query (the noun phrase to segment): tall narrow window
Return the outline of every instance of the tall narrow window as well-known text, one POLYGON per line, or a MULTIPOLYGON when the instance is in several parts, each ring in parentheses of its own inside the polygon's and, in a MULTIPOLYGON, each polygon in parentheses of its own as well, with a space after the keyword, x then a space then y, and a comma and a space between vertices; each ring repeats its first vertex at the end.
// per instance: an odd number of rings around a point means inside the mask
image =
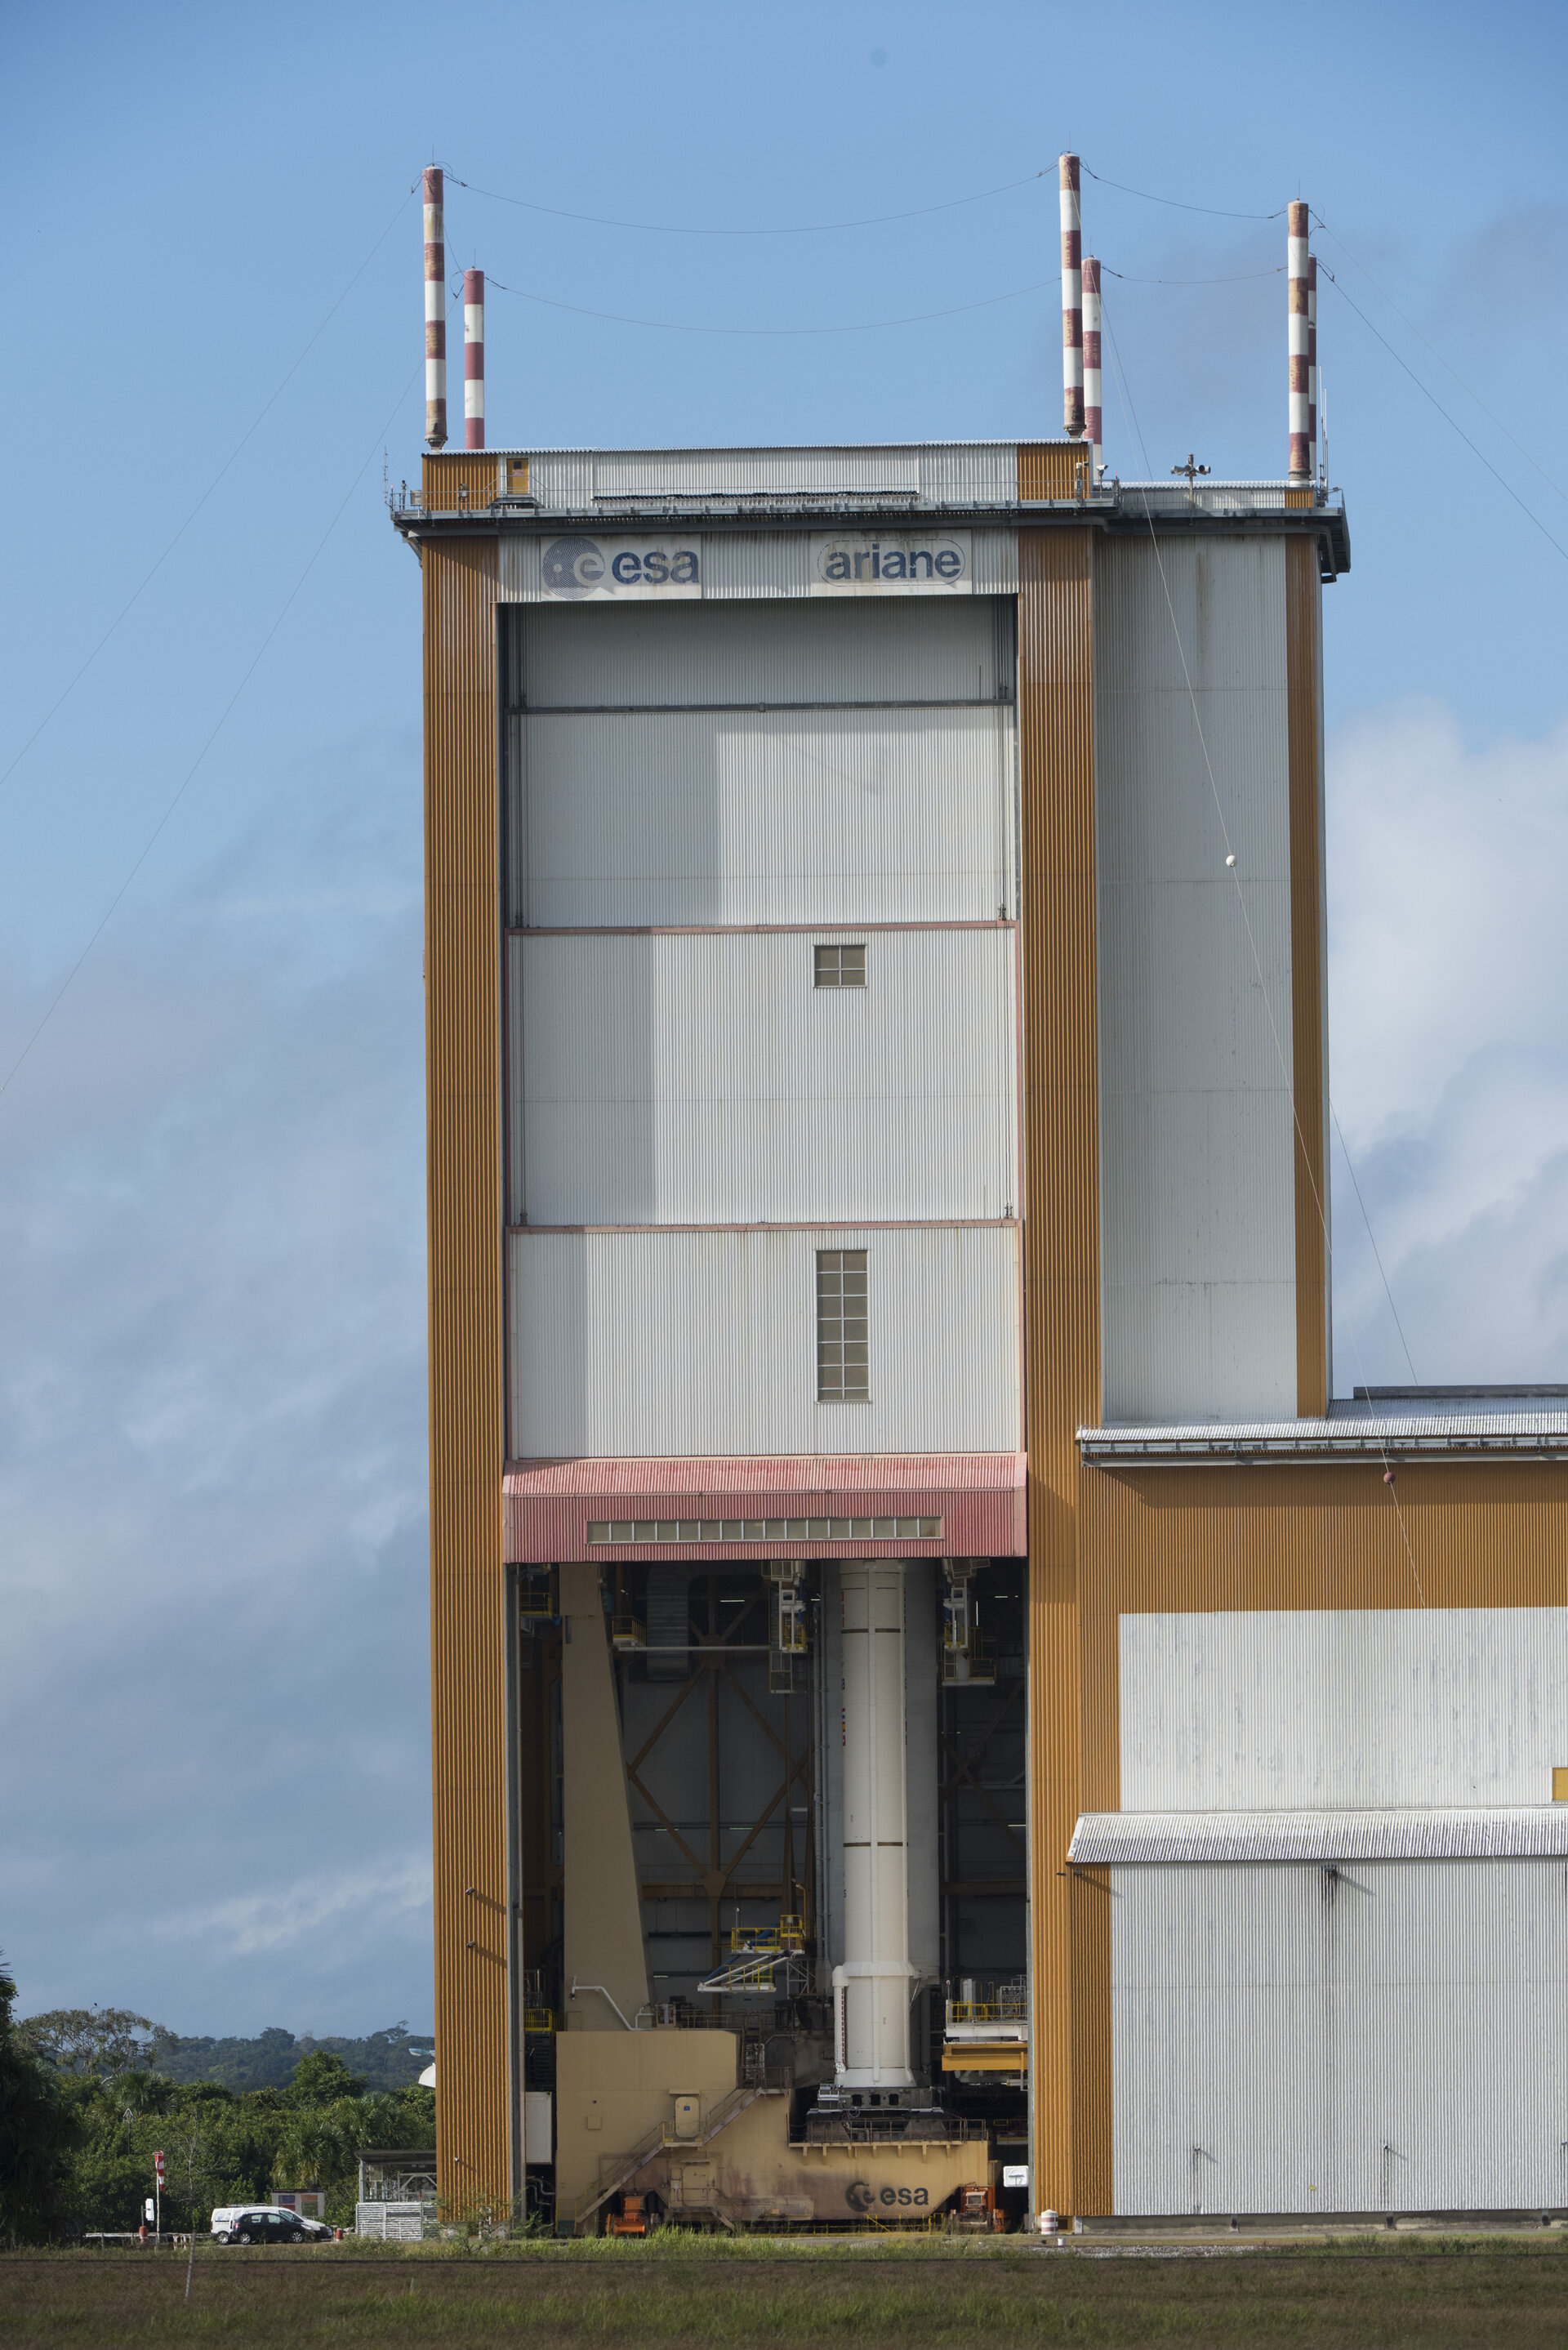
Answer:
POLYGON ((865 987, 867 983, 865 943, 848 944, 817 944, 815 948, 815 985, 818 987, 865 987))
POLYGON ((868 1402, 867 1252, 860 1250, 819 1250, 816 1260, 818 1400, 822 1402, 868 1402))

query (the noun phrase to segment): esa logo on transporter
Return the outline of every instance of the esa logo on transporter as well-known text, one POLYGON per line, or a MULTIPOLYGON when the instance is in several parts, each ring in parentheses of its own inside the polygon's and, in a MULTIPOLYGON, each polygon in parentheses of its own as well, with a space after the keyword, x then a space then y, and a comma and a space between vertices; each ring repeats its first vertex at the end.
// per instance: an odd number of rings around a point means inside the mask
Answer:
POLYGON ((546 596, 578 600, 605 597, 698 596, 701 593, 700 545, 647 539, 609 540, 572 536, 547 544, 541 557, 541 587, 546 596))
POLYGON ((922 2187, 883 2185, 879 2191, 867 2181, 856 2179, 845 2188, 846 2201, 852 2210, 860 2215, 867 2214, 878 2204, 887 2209, 898 2207, 925 2209, 929 2207, 929 2190, 922 2187))

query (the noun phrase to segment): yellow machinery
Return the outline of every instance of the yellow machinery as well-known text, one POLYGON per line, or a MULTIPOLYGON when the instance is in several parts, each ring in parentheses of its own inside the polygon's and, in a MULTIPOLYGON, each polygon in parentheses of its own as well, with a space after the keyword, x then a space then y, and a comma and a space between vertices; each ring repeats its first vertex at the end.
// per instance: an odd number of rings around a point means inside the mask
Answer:
POLYGON ((961 1997, 946 2002, 941 2066, 944 2073, 1024 2076, 1029 2067, 1029 2029, 1027 1987, 1023 1981, 981 1987, 966 1977, 961 1986, 961 1997))

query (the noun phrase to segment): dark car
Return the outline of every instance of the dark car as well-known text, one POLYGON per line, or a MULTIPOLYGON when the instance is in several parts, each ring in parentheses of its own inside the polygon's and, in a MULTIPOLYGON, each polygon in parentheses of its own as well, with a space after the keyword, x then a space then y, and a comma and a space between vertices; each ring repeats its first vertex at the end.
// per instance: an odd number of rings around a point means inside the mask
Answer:
POLYGON ((286 2208, 268 2206, 237 2206, 213 2210, 210 2232, 221 2243, 269 2244, 331 2241, 334 2230, 328 2226, 286 2208))

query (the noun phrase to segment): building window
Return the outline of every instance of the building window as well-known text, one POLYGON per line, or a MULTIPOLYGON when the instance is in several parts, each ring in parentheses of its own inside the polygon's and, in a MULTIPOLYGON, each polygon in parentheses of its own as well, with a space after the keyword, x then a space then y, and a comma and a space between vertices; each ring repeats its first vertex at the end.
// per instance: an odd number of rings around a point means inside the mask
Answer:
POLYGON ((818 1400, 822 1402, 868 1402, 867 1253, 865 1249, 821 1250, 816 1256, 818 1400))
POLYGON ((939 1516, 837 1518, 765 1518, 744 1520, 592 1521, 587 1525, 589 1544, 691 1545, 704 1544, 733 1545, 760 1543, 909 1540, 940 1541, 944 1534, 944 1520, 939 1516))
POLYGON ((860 944, 817 944, 815 948, 815 983, 816 987, 866 987, 866 946, 860 944))

